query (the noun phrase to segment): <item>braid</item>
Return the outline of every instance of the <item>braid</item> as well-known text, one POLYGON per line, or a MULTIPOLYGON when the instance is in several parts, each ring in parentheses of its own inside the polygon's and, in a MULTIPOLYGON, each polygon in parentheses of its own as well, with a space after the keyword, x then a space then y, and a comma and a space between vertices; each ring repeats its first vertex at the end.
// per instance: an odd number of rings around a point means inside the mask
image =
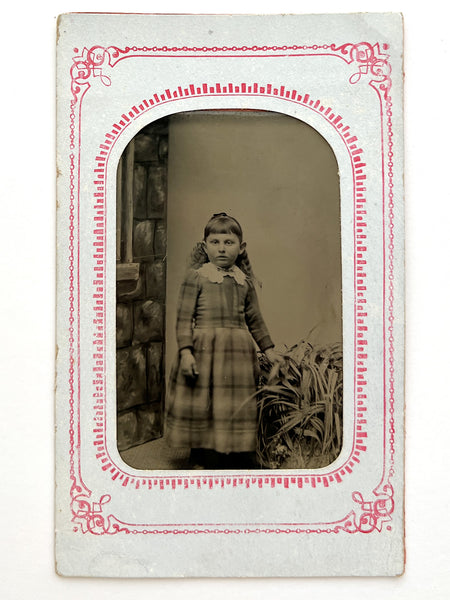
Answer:
POLYGON ((257 283, 259 287, 263 287, 261 283, 255 276, 249 259, 248 254, 246 249, 244 249, 243 253, 238 257, 236 261, 236 265, 242 270, 253 283, 257 283))
POLYGON ((190 267, 194 269, 198 269, 209 260, 205 250, 202 242, 198 242, 192 250, 190 257, 190 267))
POLYGON ((254 279, 254 276, 252 268, 249 259, 248 254, 246 249, 244 249, 244 251, 238 257, 236 261, 236 265, 251 279, 254 279))

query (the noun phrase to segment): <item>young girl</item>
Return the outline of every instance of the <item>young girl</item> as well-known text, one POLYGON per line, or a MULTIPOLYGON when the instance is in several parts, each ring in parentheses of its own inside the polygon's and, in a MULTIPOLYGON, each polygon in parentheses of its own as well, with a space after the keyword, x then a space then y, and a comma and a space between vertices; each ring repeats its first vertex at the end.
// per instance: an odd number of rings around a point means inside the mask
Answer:
POLYGON ((245 402, 255 392, 258 374, 258 365, 254 340, 271 362, 279 360, 274 350, 274 346, 260 312, 254 284, 254 278, 247 254, 241 227, 235 219, 225 213, 214 214, 206 225, 203 242, 197 245, 192 255, 192 265, 181 287, 176 328, 179 353, 172 372, 167 405, 166 434, 170 447, 191 447, 191 459, 196 468, 254 467, 256 443, 256 401, 245 402))

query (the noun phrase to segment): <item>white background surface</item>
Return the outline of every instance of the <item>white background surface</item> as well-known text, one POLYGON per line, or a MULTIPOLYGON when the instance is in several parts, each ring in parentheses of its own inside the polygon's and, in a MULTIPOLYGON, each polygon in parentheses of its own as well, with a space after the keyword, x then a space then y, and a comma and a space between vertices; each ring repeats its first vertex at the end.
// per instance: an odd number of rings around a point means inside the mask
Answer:
POLYGON ((444 3, 431 0, 424 4, 401 2, 304 1, 252 2, 247 0, 209 1, 160 1, 58 2, 51 0, 45 3, 10 3, 2 9, 1 166, 0 272, 2 285, 0 319, 1 420, 0 431, 1 482, 0 509, 1 528, 0 595, 5 599, 94 598, 111 600, 142 596, 165 599, 247 598, 270 599, 312 598, 423 599, 450 598, 449 451, 450 395, 448 381, 449 298, 448 237, 450 196, 446 179, 448 168, 448 26, 450 10, 444 3), (54 78, 54 50, 57 13, 95 10, 123 12, 264 13, 402 11, 405 17, 405 100, 407 297, 406 524, 407 563, 405 575, 401 578, 242 580, 142 580, 66 579, 55 576, 53 564, 53 417, 55 199, 54 137, 55 133, 54 78))

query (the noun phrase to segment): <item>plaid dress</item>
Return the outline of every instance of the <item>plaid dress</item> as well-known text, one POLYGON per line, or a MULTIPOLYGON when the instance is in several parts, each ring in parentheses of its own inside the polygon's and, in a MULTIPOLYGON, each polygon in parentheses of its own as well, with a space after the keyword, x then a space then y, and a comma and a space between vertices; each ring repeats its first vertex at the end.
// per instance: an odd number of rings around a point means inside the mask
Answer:
POLYGON ((258 374, 258 366, 254 339, 262 351, 273 345, 259 309, 256 293, 253 283, 238 270, 241 277, 236 279, 208 262, 208 269, 190 270, 181 288, 178 308, 177 327, 177 338, 179 350, 188 347, 192 349, 199 374, 195 379, 184 376, 180 369, 179 353, 171 373, 166 413, 166 434, 168 444, 174 447, 207 448, 223 453, 255 451, 256 445, 256 399, 245 402, 255 391, 258 374), (210 277, 211 269, 218 271, 218 278, 210 277))

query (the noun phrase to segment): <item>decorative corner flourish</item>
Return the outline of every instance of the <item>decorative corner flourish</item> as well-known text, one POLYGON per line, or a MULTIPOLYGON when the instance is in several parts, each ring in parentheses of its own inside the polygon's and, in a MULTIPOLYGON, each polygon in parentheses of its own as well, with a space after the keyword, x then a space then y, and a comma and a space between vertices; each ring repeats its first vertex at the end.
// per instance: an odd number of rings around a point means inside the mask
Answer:
MULTIPOLYGON (((383 524, 392 521, 392 514, 394 510, 394 492, 391 483, 386 483, 379 489, 373 491, 377 499, 370 501, 365 500, 360 492, 353 492, 352 497, 357 506, 352 512, 349 518, 345 523, 343 529, 349 533, 370 533, 375 530, 382 532, 383 524)), ((389 524, 386 529, 390 530, 389 524)))
POLYGON ((89 49, 84 47, 81 53, 78 48, 73 48, 76 55, 73 59, 73 63, 70 70, 71 78, 71 89, 74 102, 76 102, 79 94, 85 86, 85 91, 91 86, 90 81, 91 77, 99 77, 103 85, 107 86, 111 86, 111 78, 103 72, 104 67, 113 67, 120 55, 128 52, 129 48, 122 50, 114 46, 106 47, 96 45, 89 49))
MULTIPOLYGON (((356 84, 365 76, 371 76, 370 85, 378 85, 384 96, 384 99, 387 100, 392 86, 391 75, 392 68, 389 62, 389 55, 381 51, 379 42, 373 45, 367 42, 360 42, 358 43, 348 43, 338 47, 332 43, 331 48, 334 52, 339 52, 344 56, 348 57, 348 63, 358 63, 358 70, 350 76, 349 81, 352 84, 356 84)), ((385 51, 389 49, 389 44, 382 44, 382 49, 385 51)))
POLYGON ((107 494, 101 496, 98 502, 92 502, 90 498, 90 494, 83 493, 82 488, 74 483, 71 489, 71 509, 73 517, 71 521, 75 524, 74 531, 81 529, 82 533, 90 533, 96 535, 101 535, 108 534, 113 535, 121 532, 126 533, 130 533, 129 529, 119 524, 113 515, 102 515, 104 506, 111 501, 111 496, 107 494))

